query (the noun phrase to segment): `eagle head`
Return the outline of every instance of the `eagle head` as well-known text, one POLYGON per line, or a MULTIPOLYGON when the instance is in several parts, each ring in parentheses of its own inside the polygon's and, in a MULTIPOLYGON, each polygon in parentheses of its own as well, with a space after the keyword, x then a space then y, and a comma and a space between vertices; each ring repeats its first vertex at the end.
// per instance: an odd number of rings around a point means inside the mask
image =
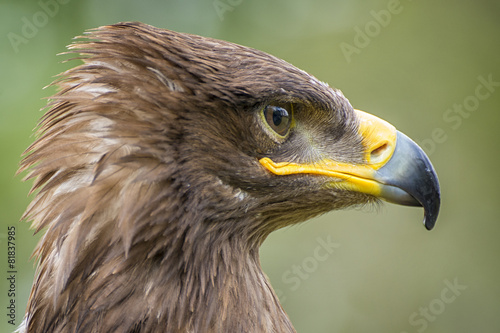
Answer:
POLYGON ((422 206, 425 212, 424 223, 427 229, 433 228, 439 210, 440 198, 437 176, 427 156, 415 143, 384 120, 353 108, 342 93, 282 60, 260 51, 228 42, 155 28, 141 23, 122 23, 92 30, 71 46, 69 53, 78 53, 83 63, 63 73, 55 83, 60 89, 51 99, 39 126, 37 139, 28 149, 20 170, 29 170, 27 179, 34 179, 33 191, 37 193, 23 217, 33 221, 33 228, 46 231, 35 251, 39 262, 23 327, 26 332, 281 332, 294 331, 260 266, 257 250, 270 232, 332 210, 384 200, 405 205, 422 206))

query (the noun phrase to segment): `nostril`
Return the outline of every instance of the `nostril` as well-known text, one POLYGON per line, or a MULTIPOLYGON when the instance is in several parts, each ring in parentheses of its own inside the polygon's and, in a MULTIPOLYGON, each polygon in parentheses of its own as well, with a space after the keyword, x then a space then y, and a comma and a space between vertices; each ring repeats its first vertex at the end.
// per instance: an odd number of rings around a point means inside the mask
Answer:
POLYGON ((387 143, 383 143, 383 144, 373 150, 372 151, 370 154, 370 161, 371 163, 375 163, 382 162, 382 161, 385 157, 387 152, 388 152, 389 145, 387 143))

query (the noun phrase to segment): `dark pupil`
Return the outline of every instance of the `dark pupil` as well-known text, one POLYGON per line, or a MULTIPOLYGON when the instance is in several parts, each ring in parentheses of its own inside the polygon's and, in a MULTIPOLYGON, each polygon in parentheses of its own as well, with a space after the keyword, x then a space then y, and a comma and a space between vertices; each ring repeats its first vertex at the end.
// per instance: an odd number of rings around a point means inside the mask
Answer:
POLYGON ((276 106, 270 106, 272 105, 266 107, 265 113, 266 119, 271 128, 279 134, 284 136, 288 130, 290 121, 290 117, 288 111, 282 107, 276 106))
POLYGON ((276 107, 274 107, 273 114, 273 121, 274 125, 278 127, 282 122, 283 121, 283 117, 288 117, 288 114, 286 110, 282 108, 276 107))

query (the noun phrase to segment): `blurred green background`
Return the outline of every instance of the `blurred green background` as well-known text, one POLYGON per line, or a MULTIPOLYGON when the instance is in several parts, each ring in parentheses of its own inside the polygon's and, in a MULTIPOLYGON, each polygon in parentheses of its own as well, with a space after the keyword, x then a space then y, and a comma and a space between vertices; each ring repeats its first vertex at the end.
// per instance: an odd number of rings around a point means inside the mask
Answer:
POLYGON ((90 28, 127 20, 137 20, 164 28, 218 38, 261 49, 284 59, 342 90, 354 106, 386 119, 422 145, 429 155, 438 173, 442 189, 442 211, 435 229, 428 233, 421 224, 423 210, 384 204, 381 208, 333 212, 298 226, 282 230, 270 236, 261 249, 262 264, 298 332, 500 332, 500 194, 499 190, 500 58, 500 1, 386 1, 213 0, 181 1, 71 1, 67 0, 13 1, 0 0, 0 259, 2 270, 0 286, 0 332, 10 332, 15 328, 7 323, 7 226, 16 226, 17 264, 17 325, 21 322, 34 272, 34 262, 28 259, 38 239, 25 223, 17 222, 29 201, 27 194, 30 184, 20 182, 23 176, 14 176, 22 152, 33 140, 32 133, 45 102, 43 98, 53 94, 53 88, 43 89, 55 75, 76 63, 58 63, 65 57, 56 57, 75 36, 90 28), (330 249, 315 250, 325 242, 334 244, 330 249))

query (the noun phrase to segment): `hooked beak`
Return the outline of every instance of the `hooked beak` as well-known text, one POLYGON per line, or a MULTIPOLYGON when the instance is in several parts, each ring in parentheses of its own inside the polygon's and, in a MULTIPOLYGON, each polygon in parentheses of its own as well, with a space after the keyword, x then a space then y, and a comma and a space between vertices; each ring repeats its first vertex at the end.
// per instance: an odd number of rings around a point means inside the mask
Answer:
POLYGON ((338 188, 372 195, 392 203, 411 206, 420 206, 424 208, 424 224, 427 230, 431 230, 434 226, 439 212, 440 204, 440 190, 437 175, 429 159, 419 146, 404 134, 398 131, 389 123, 377 117, 359 110, 355 110, 360 121, 359 132, 363 139, 366 164, 350 164, 326 159, 318 163, 306 164, 301 164, 285 162, 276 163, 266 157, 259 161, 265 168, 277 175, 286 175, 304 173, 328 176, 337 180, 330 184, 338 188))

